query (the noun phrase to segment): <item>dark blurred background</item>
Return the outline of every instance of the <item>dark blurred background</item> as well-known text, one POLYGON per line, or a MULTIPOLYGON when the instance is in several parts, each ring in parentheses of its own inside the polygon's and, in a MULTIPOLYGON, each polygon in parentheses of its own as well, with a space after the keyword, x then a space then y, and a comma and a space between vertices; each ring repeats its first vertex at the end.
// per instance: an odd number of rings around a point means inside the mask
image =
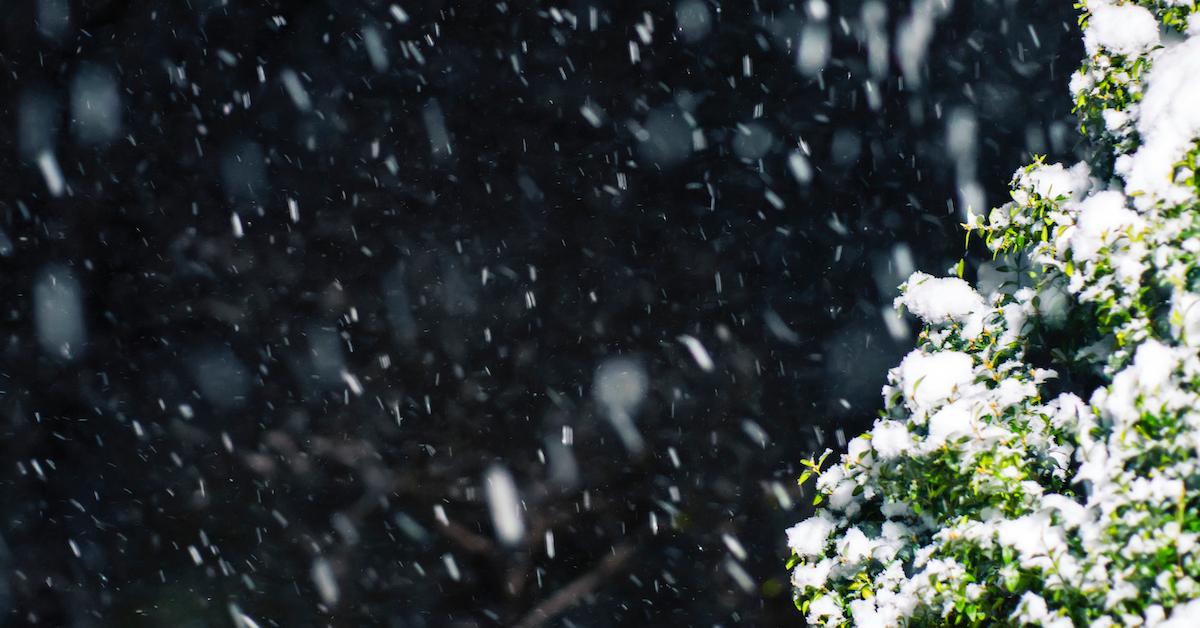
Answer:
POLYGON ((886 371, 912 345, 915 323, 888 314, 896 286, 914 268, 941 274, 962 255, 964 207, 1003 203, 1010 174, 1037 153, 1070 160, 1078 147, 1065 84, 1082 54, 1070 2, 839 1, 503 2, 13 0, 4 4, 0 45, 0 610, 10 626, 799 626, 791 601, 783 529, 807 515, 808 499, 795 483, 802 457, 841 445, 874 417, 886 371))

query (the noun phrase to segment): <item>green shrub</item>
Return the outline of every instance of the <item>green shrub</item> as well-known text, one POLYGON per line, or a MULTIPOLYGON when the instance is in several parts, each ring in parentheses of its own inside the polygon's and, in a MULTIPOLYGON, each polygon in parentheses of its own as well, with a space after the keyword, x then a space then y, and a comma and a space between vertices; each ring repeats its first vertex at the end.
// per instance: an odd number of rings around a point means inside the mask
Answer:
POLYGON ((1087 58, 1069 85, 1084 134, 1095 148, 1092 160, 1069 167, 1037 161, 1013 175, 1011 202, 968 220, 967 229, 982 237, 994 254, 1021 260, 1029 275, 982 296, 964 280, 915 274, 902 287, 897 303, 926 322, 917 346, 889 375, 882 413, 872 430, 852 440, 840 460, 823 469, 825 458, 809 460, 803 482, 815 475, 817 513, 787 531, 795 602, 810 623, 836 625, 1200 626, 1200 219, 1200 178, 1200 20, 1193 2, 1090 0, 1079 5, 1087 58))

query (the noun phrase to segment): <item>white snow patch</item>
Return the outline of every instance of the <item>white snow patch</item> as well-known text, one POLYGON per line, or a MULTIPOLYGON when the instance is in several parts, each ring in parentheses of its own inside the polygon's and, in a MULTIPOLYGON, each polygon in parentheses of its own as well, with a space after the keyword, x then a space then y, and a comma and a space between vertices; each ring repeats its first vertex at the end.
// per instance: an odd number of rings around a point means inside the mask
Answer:
POLYGON ((825 545, 834 528, 834 523, 827 513, 822 512, 793 526, 786 531, 788 546, 799 556, 804 558, 818 555, 824 552, 825 545))
POLYGON ((1070 237, 1070 245, 1074 258, 1078 260, 1093 260, 1104 244, 1127 228, 1140 228, 1144 221, 1134 212, 1125 207, 1125 195, 1117 191, 1103 191, 1090 196, 1080 204, 1080 211, 1075 228, 1070 237))
POLYGON ((895 299, 895 306, 904 306, 915 315, 931 324, 944 324, 950 322, 965 322, 970 316, 979 312, 985 308, 985 304, 981 296, 966 282, 957 278, 936 278, 918 271, 907 279, 905 293, 895 299))
POLYGON ((1158 21, 1150 11, 1133 3, 1116 5, 1091 2, 1087 7, 1091 15, 1084 33, 1084 44, 1088 55, 1094 55, 1102 48, 1113 54, 1129 56, 1136 55, 1146 51, 1159 43, 1160 39, 1158 21))
POLYGON ((968 354, 955 351, 945 351, 933 353, 925 353, 919 350, 913 350, 903 360, 898 368, 898 382, 909 406, 915 411, 927 411, 935 409, 961 389, 971 384, 975 378, 972 359, 968 354))
POLYGON ((975 404, 963 400, 959 400, 947 405, 930 417, 928 425, 929 439, 931 444, 939 445, 952 437, 971 434, 975 419, 975 404))
POLYGON ((1028 185, 1040 196, 1045 199, 1054 199, 1065 196, 1067 200, 1074 200, 1088 188, 1090 183, 1090 168, 1086 162, 1079 162, 1068 169, 1058 163, 1038 166, 1027 173, 1022 172, 1019 176, 1023 179, 1022 183, 1028 185))
POLYGON ((1133 155, 1122 155, 1117 159, 1116 170, 1125 180, 1127 193, 1133 198, 1138 191, 1143 194, 1134 199, 1135 205, 1144 210, 1160 199, 1172 206, 1193 199, 1193 189, 1173 183, 1174 165, 1182 159, 1200 132, 1200 81, 1195 80, 1200 73, 1200 37, 1193 37, 1168 49, 1157 56, 1146 80, 1148 86, 1141 102, 1137 128, 1144 142, 1133 155))
POLYGON ((884 420, 876 423, 871 434, 871 445, 878 453, 881 460, 888 460, 896 458, 905 453, 910 447, 912 443, 912 437, 905 424, 891 420, 884 420))

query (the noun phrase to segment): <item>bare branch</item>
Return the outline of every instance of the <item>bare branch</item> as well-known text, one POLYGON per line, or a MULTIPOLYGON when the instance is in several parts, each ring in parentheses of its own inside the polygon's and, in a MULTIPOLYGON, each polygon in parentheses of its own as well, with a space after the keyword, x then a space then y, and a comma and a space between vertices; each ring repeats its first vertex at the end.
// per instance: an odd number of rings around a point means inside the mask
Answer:
POLYGON ((515 624, 515 628, 536 628, 565 611, 575 604, 584 596, 600 585, 603 581, 622 569, 636 551, 636 545, 630 540, 614 548, 613 552, 600 561, 595 567, 566 586, 560 589, 542 602, 515 624))

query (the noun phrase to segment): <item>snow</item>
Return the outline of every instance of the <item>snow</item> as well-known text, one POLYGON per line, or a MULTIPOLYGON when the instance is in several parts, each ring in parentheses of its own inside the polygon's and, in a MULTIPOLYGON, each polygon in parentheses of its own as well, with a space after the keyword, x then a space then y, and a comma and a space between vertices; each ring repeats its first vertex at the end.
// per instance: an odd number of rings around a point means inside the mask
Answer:
POLYGON ((37 0, 37 25, 40 32, 51 40, 60 40, 68 33, 71 22, 71 3, 67 0, 37 0))
POLYGON ((1137 127, 1143 143, 1133 155, 1121 155, 1116 162, 1116 171, 1124 177, 1126 191, 1132 197, 1141 192, 1134 203, 1144 211, 1160 199, 1171 205, 1187 201, 1193 194, 1189 187, 1173 184, 1174 165, 1182 159, 1200 132, 1200 83, 1194 79, 1200 72, 1200 37, 1193 37, 1156 55, 1148 77, 1145 94, 1141 102, 1137 127))
POLYGON ((629 452, 639 452, 643 446, 643 439, 634 422, 634 417, 648 391, 648 380, 645 370, 636 359, 622 357, 616 357, 606 361, 597 368, 593 383, 593 395, 629 452))
POLYGON ((896 623, 894 618, 883 612, 878 608, 874 599, 853 600, 849 605, 854 624, 858 628, 885 628, 896 623))
POLYGON ((823 619, 829 625, 839 625, 844 619, 844 615, 837 601, 832 597, 828 595, 824 595, 812 602, 809 607, 809 613, 805 619, 810 623, 815 624, 823 619))
POLYGON ((786 531, 788 547, 800 557, 805 558, 816 556, 824 552, 825 545, 834 527, 834 522, 827 514, 821 513, 793 526, 786 531))
POLYGON ((325 605, 332 606, 338 602, 340 595, 339 588, 330 562, 325 557, 317 557, 312 563, 310 574, 319 596, 325 605))
POLYGON ((872 432, 871 445, 883 460, 893 459, 903 454, 911 445, 912 439, 907 427, 898 421, 887 420, 877 422, 872 432))
POLYGON ((929 440, 930 444, 940 444, 953 436, 970 435, 975 417, 975 404, 961 399, 947 405, 931 416, 928 424, 929 440))
POLYGON ((1089 55, 1094 55, 1102 48, 1113 54, 1129 56, 1144 52, 1158 44, 1160 38, 1157 20, 1149 10, 1134 4, 1115 5, 1094 1, 1088 3, 1088 10, 1092 13, 1083 37, 1085 48, 1089 55))
POLYGON ((55 265, 43 270, 33 287, 33 313, 37 338, 43 350, 56 357, 71 359, 79 356, 86 341, 82 290, 73 273, 66 267, 55 265))
POLYGON ((826 559, 816 563, 805 564, 798 566, 793 570, 792 577, 792 584, 799 589, 803 589, 807 587, 820 587, 824 585, 835 562, 831 559, 826 559))
POLYGON ((974 382, 973 361, 968 354, 955 351, 945 351, 933 353, 925 353, 919 350, 914 350, 905 357, 899 367, 899 382, 905 398, 914 411, 927 411, 935 409, 961 389, 974 382))
POLYGON ((580 108, 581 115, 586 119, 589 124, 595 128, 599 128, 603 123, 603 119, 600 108, 595 104, 589 101, 586 101, 580 108))
POLYGON ((1151 394, 1159 392, 1168 382, 1177 362, 1171 349, 1157 341, 1151 340, 1138 347, 1133 363, 1114 376, 1111 386, 1107 389, 1099 389, 1093 399, 1093 405, 1099 407, 1109 415, 1124 423, 1131 424, 1141 415, 1138 406, 1139 399, 1151 394))
POLYGON ((765 156, 775 142, 772 132, 765 126, 755 122, 738 126, 738 131, 733 137, 732 147, 735 155, 740 159, 751 161, 759 159, 765 156))
POLYGON ((374 70, 379 73, 385 73, 389 66, 389 61, 387 49, 383 38, 378 29, 371 27, 363 28, 362 34, 364 45, 367 52, 368 58, 374 70))
POLYGON ((869 0, 862 5, 861 12, 861 19, 867 44, 868 63, 872 76, 879 78, 885 77, 888 71, 889 63, 889 47, 887 21, 888 13, 887 5, 879 0, 869 0))
MULTIPOLYGON (((1084 36, 1090 56, 1071 84, 1088 115, 1103 117, 1107 130, 1090 167, 1103 174, 1108 153, 1116 155, 1114 179, 1093 178, 1089 165, 1033 164, 1013 177, 1013 201, 991 211, 986 223, 972 216, 970 226, 986 235, 1001 264, 1018 268, 1009 278, 991 268, 979 273, 993 285, 1008 278, 1019 286, 985 292, 986 299, 963 280, 914 273, 895 302, 926 322, 917 345, 889 375, 882 415, 869 434, 851 439, 839 464, 823 472, 816 483, 824 504, 794 539, 818 550, 829 536, 835 541, 812 559, 836 562, 830 572, 796 571, 817 589, 797 589, 798 598, 810 603, 808 620, 844 621, 835 611, 848 612, 854 625, 899 625, 917 619, 916 607, 950 618, 960 602, 998 595, 1020 600, 1008 618, 1015 624, 1068 628, 1088 614, 1040 591, 1075 591, 1104 598, 1096 625, 1200 625, 1200 583, 1165 571, 1152 583, 1136 577, 1136 567, 1167 552, 1193 553, 1199 539, 1177 520, 1178 505, 1189 499, 1200 439, 1200 355, 1200 296, 1195 290, 1200 221, 1192 210, 1198 195, 1183 161, 1200 136, 1200 21, 1192 16, 1186 34, 1160 35, 1158 23, 1168 5, 1197 10, 1182 2, 1136 4, 1089 0, 1083 7, 1090 21, 1084 36), (1132 101, 1119 106, 1092 90, 1102 82, 1127 86, 1132 101), (861 600, 857 562, 868 556, 875 562, 867 576, 873 597, 861 600), (964 485, 986 504, 981 509, 945 498, 964 485), (1034 354, 1066 372, 1060 383, 1046 385, 1056 372, 1035 366, 1034 354), (1039 334, 1048 326, 1072 339, 1062 345, 1039 334), (913 482, 930 483, 930 498, 913 497, 913 482), (1017 560, 995 560, 999 550, 1011 551, 1017 560), (1149 69, 1139 76, 1132 65, 1143 61, 1149 69), (827 534, 822 516, 835 524, 827 534)), ((951 122, 949 144, 961 162, 971 155, 965 124, 951 122)), ((929 3, 915 2, 914 14, 929 3)))
POLYGON ((946 147, 956 165, 960 185, 967 180, 974 180, 978 145, 979 124, 971 108, 959 106, 953 109, 947 117, 946 126, 946 147))
POLYGON ((1200 600, 1194 600, 1185 604, 1175 607, 1166 622, 1159 624, 1159 628, 1192 628, 1200 624, 1200 600))
POLYGON ((907 321, 894 307, 880 306, 880 313, 884 323, 885 328, 892 339, 898 341, 906 341, 911 335, 911 330, 907 321))
POLYGON ((1133 371, 1136 375, 1139 387, 1144 391, 1156 391, 1166 385, 1176 362, 1172 350, 1158 341, 1152 340, 1140 345, 1135 356, 1133 371))
POLYGON ((1200 346, 1200 295, 1192 292, 1176 291, 1172 300, 1172 312, 1170 317, 1173 337, 1181 339, 1188 346, 1200 346))
POLYGON ((712 16, 707 4, 701 0, 683 0, 675 6, 675 15, 678 30, 687 42, 697 42, 705 38, 709 33, 712 27, 712 16))
POLYGON ((837 542, 837 550, 840 556, 848 563, 853 564, 858 563, 870 556, 871 548, 871 542, 865 534, 857 526, 847 531, 837 542))
POLYGON ((813 177, 813 169, 808 160, 801 151, 793 151, 789 156, 788 163, 789 169, 793 177, 802 185, 806 185, 812 181, 813 177))
POLYGON ((895 299, 896 307, 903 306, 915 315, 929 323, 936 325, 952 322, 965 322, 970 316, 979 312, 985 308, 984 299, 966 282, 955 277, 937 278, 918 271, 908 279, 904 293, 895 299))
POLYGON ((1031 592, 1026 592, 1022 597, 1019 603, 1017 610, 1012 613, 1011 619, 1016 619, 1023 624, 1027 624, 1042 625, 1050 616, 1045 600, 1041 596, 1031 592))
POLYGON ((447 553, 442 556, 442 561, 448 575, 452 581, 457 582, 461 581, 462 575, 461 571, 454 556, 451 554, 447 553))
POLYGON ((443 160, 449 157, 452 151, 450 136, 440 103, 435 99, 431 99, 425 105, 422 111, 422 116, 429 140, 431 153, 435 160, 443 160))
POLYGON ((243 612, 237 604, 231 602, 228 606, 228 610, 232 621, 233 621, 235 628, 260 628, 260 625, 252 618, 243 612))
POLYGON ((37 157, 37 165, 42 174, 47 186, 49 193, 54 197, 62 196, 65 190, 65 180, 61 169, 53 152, 46 150, 42 150, 37 157))
POLYGON ((121 129, 121 98, 118 84, 111 72, 99 66, 85 65, 72 77, 70 97, 71 120, 75 135, 80 142, 89 145, 104 145, 115 139, 121 129))
POLYGON ((1116 133, 1123 129, 1132 118, 1128 112, 1115 109, 1104 109, 1101 114, 1105 124, 1105 128, 1111 133, 1116 133))
POLYGON ((190 370, 199 392, 205 401, 220 409, 234 409, 243 403, 251 391, 251 380, 249 372, 233 352, 226 346, 216 346, 196 351, 190 361, 190 370))
POLYGON ((1018 177, 1023 178, 1042 199, 1055 199, 1061 196, 1070 200, 1077 197, 1089 187, 1090 169, 1086 162, 1080 162, 1068 169, 1061 164, 1047 164, 1036 167, 1028 172, 1019 171, 1018 177))
POLYGON ((297 109, 301 111, 309 111, 312 107, 312 101, 307 91, 304 87, 299 77, 295 71, 289 68, 285 68, 280 72, 279 76, 288 95, 297 109))
POLYGON ((518 490, 511 474, 506 468, 494 464, 485 474, 484 482, 487 502, 498 540, 504 545, 511 546, 521 541, 525 534, 525 530, 518 490))
POLYGON ((1054 525, 1048 513, 1045 511, 1002 522, 997 526, 997 536, 1000 543, 1016 550, 1021 558, 1022 566, 1033 566, 1039 564, 1038 559, 1053 558, 1068 549, 1061 528, 1054 525))
POLYGON ((642 402, 647 392, 648 382, 645 370, 637 360, 622 357, 607 360, 597 368, 593 385, 593 394, 600 403, 609 408, 629 413, 633 413, 642 402))
POLYGON ((640 141, 638 146, 640 154, 647 160, 663 166, 678 164, 686 160, 693 152, 692 128, 687 119, 676 106, 663 106, 649 112, 637 136, 640 141))
POLYGON ((1070 246, 1075 260, 1091 260, 1096 258, 1098 252, 1104 244, 1127 228, 1136 229, 1144 225, 1142 219, 1133 211, 1125 208, 1125 195, 1117 191, 1103 191, 1093 195, 1081 203, 1076 226, 1070 237, 1070 246))
POLYGON ((704 346, 697 338, 686 334, 678 336, 678 339, 688 350, 694 360, 701 369, 706 372, 714 371, 715 365, 710 355, 704 346))
POLYGON ((815 20, 807 23, 801 33, 797 53, 797 66, 801 73, 807 76, 815 76, 821 72, 829 60, 832 47, 831 37, 827 26, 823 20, 815 20))
POLYGON ((906 83, 914 86, 921 84, 922 70, 935 32, 936 22, 950 11, 951 3, 944 0, 919 0, 912 4, 912 13, 899 24, 896 35, 896 56, 900 64, 906 83))

